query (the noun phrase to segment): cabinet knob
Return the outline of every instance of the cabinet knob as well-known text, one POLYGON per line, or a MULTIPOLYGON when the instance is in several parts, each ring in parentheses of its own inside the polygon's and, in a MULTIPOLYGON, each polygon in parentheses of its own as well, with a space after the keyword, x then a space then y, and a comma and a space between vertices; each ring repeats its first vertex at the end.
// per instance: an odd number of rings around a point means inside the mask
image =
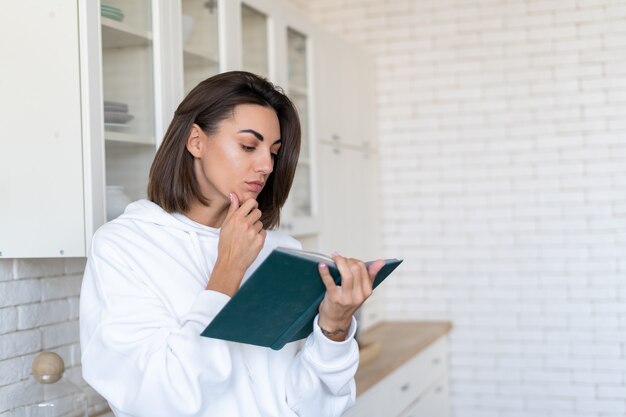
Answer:
POLYGON ((332 134, 331 137, 332 140, 340 140, 340 139, 339 135, 335 134, 332 134))
POLYGON ((437 358, 433 358, 432 363, 435 365, 439 364, 441 362, 440 358, 436 357, 437 358))
POLYGON ((401 391, 405 392, 410 388, 410 384, 408 383, 406 383, 400 387, 401 391))

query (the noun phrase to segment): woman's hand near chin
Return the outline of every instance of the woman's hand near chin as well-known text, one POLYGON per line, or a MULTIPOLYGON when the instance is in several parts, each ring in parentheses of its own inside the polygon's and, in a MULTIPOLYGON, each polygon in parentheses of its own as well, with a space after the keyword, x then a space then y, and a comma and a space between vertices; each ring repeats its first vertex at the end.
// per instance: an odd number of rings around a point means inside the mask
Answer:
POLYGON ((221 227, 218 246, 218 255, 214 269, 207 285, 207 289, 217 291, 232 296, 238 289, 245 272, 259 254, 265 242, 266 233, 260 220, 262 214, 258 207, 258 202, 254 199, 247 199, 240 207, 238 197, 232 192, 231 201, 227 215, 221 227))
POLYGON ((371 295, 373 290, 372 285, 376 275, 384 265, 384 260, 378 260, 367 267, 361 260, 343 257, 337 254, 333 254, 333 259, 341 275, 341 285, 336 285, 326 265, 321 263, 318 268, 327 291, 319 309, 319 325, 324 335, 332 340, 343 341, 347 336, 353 315, 366 299, 371 295))

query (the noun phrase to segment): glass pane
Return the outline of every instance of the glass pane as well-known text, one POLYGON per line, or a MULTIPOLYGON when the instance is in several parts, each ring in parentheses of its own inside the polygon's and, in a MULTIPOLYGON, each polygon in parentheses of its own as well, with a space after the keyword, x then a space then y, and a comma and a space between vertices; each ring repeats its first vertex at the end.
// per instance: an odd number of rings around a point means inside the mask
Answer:
POLYGON ((304 161, 308 161, 310 155, 309 132, 309 119, 308 114, 309 110, 308 103, 308 96, 298 91, 290 91, 289 97, 295 105, 297 109, 301 124, 301 144, 300 159, 304 161))
POLYGON ((306 36, 288 27, 287 39, 288 45, 288 69, 289 83, 291 87, 298 88, 302 90, 306 90, 308 85, 307 80, 307 40, 306 36))
POLYGON ((182 28, 185 95, 201 81, 219 72, 219 66, 218 17, 218 0, 182 0, 182 28))
POLYGON ((307 74, 307 40, 306 36, 288 27, 287 32, 288 91, 290 97, 296 106, 298 110, 302 126, 302 143, 300 156, 304 161, 308 160, 310 154, 309 145, 309 96, 307 74))
POLYGON ((134 29, 138 31, 151 31, 152 24, 151 17, 151 1, 147 0, 132 1, 122 0, 105 0, 101 2, 101 15, 103 23, 108 20, 123 23, 123 25, 134 29))
POLYGON ((242 54, 243 69, 250 72, 266 77, 269 77, 268 54, 268 40, 267 35, 268 31, 267 24, 267 16, 260 12, 244 4, 242 7, 242 54))
POLYGON ((311 180, 310 152, 309 115, 309 96, 307 69, 307 36, 293 29, 287 28, 287 37, 288 91, 291 99, 297 107, 302 127, 302 140, 299 164, 294 182, 293 197, 293 215, 297 217, 307 217, 312 215, 311 198, 312 193, 311 180))
POLYGON ((295 175, 294 181, 291 192, 290 198, 293 202, 293 215, 296 217, 306 217, 312 215, 311 188, 310 169, 309 163, 299 163, 295 175))
POLYGON ((155 125, 153 59, 152 13, 150 0, 142 0, 130 2, 119 0, 109 0, 101 4, 102 27, 103 103, 104 114, 107 200, 107 209, 109 220, 121 214, 121 203, 146 197, 147 179, 150 165, 155 153, 155 125))
POLYGON ((121 135, 143 136, 143 141, 154 143, 155 120, 154 115, 153 44, 150 22, 151 18, 150 1, 121 2, 110 1, 102 5, 102 44, 104 112, 105 130, 119 133, 121 135))

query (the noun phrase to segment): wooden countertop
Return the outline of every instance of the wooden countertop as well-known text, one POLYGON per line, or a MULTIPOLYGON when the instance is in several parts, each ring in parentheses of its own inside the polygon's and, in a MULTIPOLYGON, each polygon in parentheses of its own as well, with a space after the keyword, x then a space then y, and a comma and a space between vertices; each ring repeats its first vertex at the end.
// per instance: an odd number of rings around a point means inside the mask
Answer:
POLYGON ((426 348, 439 338, 449 333, 452 328, 451 322, 439 322, 414 321, 410 322, 381 322, 366 330, 360 337, 360 342, 364 345, 377 341, 380 345, 380 352, 375 358, 359 367, 356 376, 357 395, 361 394, 398 368, 414 356, 426 348))

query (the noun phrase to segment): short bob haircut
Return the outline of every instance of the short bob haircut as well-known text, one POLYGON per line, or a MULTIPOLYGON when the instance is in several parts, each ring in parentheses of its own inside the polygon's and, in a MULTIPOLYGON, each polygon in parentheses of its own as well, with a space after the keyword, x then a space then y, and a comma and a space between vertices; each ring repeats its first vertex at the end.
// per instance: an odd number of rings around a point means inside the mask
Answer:
POLYGON ((232 116, 237 105, 244 104, 255 104, 272 108, 276 113, 280 124, 281 146, 274 163, 274 168, 257 199, 262 215, 260 219, 265 229, 276 228, 280 222, 280 210, 287 198, 293 182, 300 149, 301 135, 301 127, 296 108, 282 90, 265 79, 251 73, 242 71, 233 71, 219 74, 202 81, 187 95, 177 108, 163 140, 157 152, 149 173, 148 198, 168 212, 186 212, 195 199, 207 206, 211 203, 201 192, 194 171, 194 159, 185 146, 194 122, 209 136, 216 132, 220 122, 232 116))

